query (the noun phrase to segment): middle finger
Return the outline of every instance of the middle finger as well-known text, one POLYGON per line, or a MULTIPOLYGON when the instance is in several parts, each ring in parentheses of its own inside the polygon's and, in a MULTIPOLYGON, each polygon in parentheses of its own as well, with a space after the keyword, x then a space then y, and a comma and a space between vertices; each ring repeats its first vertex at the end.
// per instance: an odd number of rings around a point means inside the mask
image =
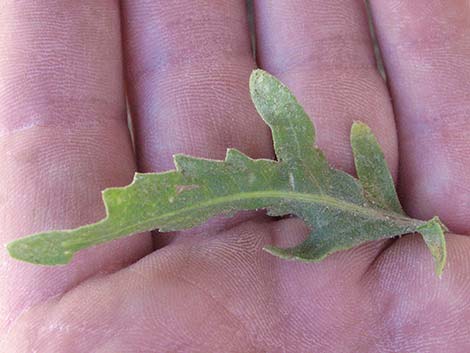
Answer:
POLYGON ((130 103, 136 126, 136 139, 139 167, 141 171, 157 171, 173 169, 172 154, 185 153, 201 157, 223 159, 227 147, 237 147, 252 157, 272 157, 272 145, 269 131, 252 106, 248 92, 248 78, 255 65, 251 50, 245 4, 243 0, 224 0, 220 1, 204 0, 179 0, 167 6, 160 1, 123 1, 124 25, 124 42, 127 62, 130 103))
POLYGON ((370 125, 382 146, 386 157, 393 174, 396 175, 398 159, 396 134, 392 108, 387 89, 377 69, 368 24, 366 8, 363 0, 332 0, 328 1, 314 0, 290 0, 275 2, 268 0, 257 0, 255 4, 256 8, 256 22, 258 45, 257 49, 259 64, 286 83, 293 91, 314 121, 318 131, 318 144, 325 152, 328 158, 335 166, 351 172, 354 170, 349 139, 350 130, 353 120, 360 120, 370 125))

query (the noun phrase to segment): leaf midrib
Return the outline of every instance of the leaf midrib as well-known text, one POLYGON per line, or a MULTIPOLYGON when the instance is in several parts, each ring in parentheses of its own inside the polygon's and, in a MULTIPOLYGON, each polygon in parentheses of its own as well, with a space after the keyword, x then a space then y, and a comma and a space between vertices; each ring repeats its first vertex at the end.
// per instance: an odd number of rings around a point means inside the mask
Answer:
MULTIPOLYGON (((124 227, 121 226, 118 231, 109 233, 104 237, 97 239, 95 237, 93 242, 80 242, 79 236, 67 241, 62 242, 64 246, 79 245, 85 247, 91 245, 96 245, 115 238, 118 234, 126 234, 131 230, 138 228, 133 234, 143 231, 148 230, 151 225, 167 218, 172 218, 185 213, 228 203, 245 200, 265 198, 272 199, 286 199, 306 202, 320 204, 345 211, 354 212, 366 217, 375 218, 380 218, 391 221, 392 220, 404 223, 415 227, 421 225, 420 221, 402 215, 395 212, 381 209, 376 209, 362 206, 326 195, 321 195, 288 191, 267 190, 263 191, 245 192, 214 198, 197 204, 198 205, 183 208, 167 213, 158 217, 154 217, 147 221, 141 222, 136 222, 124 227)), ((109 215, 101 221, 84 227, 90 228, 89 231, 93 231, 94 226, 103 226, 109 219, 109 215)), ((80 229, 68 232, 73 233, 80 232, 80 229)))

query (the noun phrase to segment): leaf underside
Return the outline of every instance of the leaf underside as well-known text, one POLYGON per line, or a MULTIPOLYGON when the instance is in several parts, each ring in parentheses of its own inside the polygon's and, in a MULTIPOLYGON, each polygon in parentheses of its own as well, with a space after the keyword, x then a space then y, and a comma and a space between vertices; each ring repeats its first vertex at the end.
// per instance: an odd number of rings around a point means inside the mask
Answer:
POLYGON ((160 173, 136 174, 132 183, 125 187, 107 189, 102 193, 107 216, 99 222, 70 230, 48 231, 23 238, 8 244, 8 251, 13 258, 37 264, 52 265, 69 263, 77 251, 122 237, 149 230, 158 229, 162 232, 189 229, 206 221, 213 216, 222 214, 231 215, 240 210, 267 209, 268 214, 274 216, 297 215, 312 229, 309 237, 302 243, 292 248, 283 249, 270 246, 265 250, 283 258, 307 261, 319 261, 332 252, 351 248, 365 242, 415 232, 421 232, 435 261, 436 274, 441 275, 445 263, 446 251, 444 233, 445 227, 436 217, 427 222, 410 218, 404 214, 382 151, 370 129, 364 123, 354 122, 351 132, 351 140, 358 179, 329 166, 321 150, 315 147, 315 131, 312 122, 290 91, 274 77, 261 70, 255 70, 250 77, 250 92, 257 111, 271 129, 277 161, 261 159, 255 160, 234 149, 228 149, 224 162, 181 155, 174 155, 176 170, 160 173))

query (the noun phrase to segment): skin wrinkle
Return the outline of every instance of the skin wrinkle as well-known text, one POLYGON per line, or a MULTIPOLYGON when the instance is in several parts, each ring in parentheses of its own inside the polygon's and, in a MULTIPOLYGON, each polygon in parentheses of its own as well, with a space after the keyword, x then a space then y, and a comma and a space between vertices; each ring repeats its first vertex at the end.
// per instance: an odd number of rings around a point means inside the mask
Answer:
MULTIPOLYGON (((19 236, 50 228, 65 228, 92 220, 103 212, 100 191, 107 186, 125 185, 132 178, 134 163, 128 131, 125 122, 125 111, 118 24, 119 18, 115 2, 59 1, 50 0, 39 2, 1 0, 0 37, 2 43, 0 60, 0 150, 4 156, 0 169, 0 176, 2 180, 0 212, 2 228, 0 239, 2 245, 19 236)), ((1 267, 0 306, 0 332, 4 332, 20 312, 72 288, 78 283, 102 271, 113 270, 134 261, 147 253, 151 246, 150 239, 142 236, 81 254, 70 267, 52 268, 32 266, 12 260, 5 251, 0 252, 0 261, 9 264, 1 267)))
POLYGON ((211 302, 215 304, 216 306, 221 308, 224 313, 228 314, 228 316, 232 318, 244 331, 248 331, 244 322, 237 317, 237 315, 232 312, 221 302, 215 298, 212 294, 205 289, 199 286, 195 282, 183 277, 179 276, 175 279, 182 281, 192 287, 195 288, 201 293, 205 296, 207 296, 211 302))
MULTIPOLYGON (((9 54, 0 59, 2 78, 0 85, 0 98, 3 103, 0 107, 0 115, 15 117, 1 120, 5 130, 14 130, 18 127, 36 123, 50 125, 63 124, 63 115, 69 111, 71 116, 95 115, 97 111, 103 112, 106 117, 124 119, 122 80, 114 73, 120 69, 121 59, 120 55, 108 55, 108 58, 90 54, 100 43, 95 31, 107 33, 101 29, 115 27, 117 23, 113 16, 103 16, 96 21, 86 21, 93 24, 89 29, 89 37, 77 30, 81 25, 79 16, 71 17, 59 10, 54 11, 54 16, 39 7, 31 6, 35 10, 26 11, 20 19, 14 15, 24 6, 17 2, 5 5, 6 11, 2 14, 4 30, 0 32, 0 37, 5 36, 7 40, 3 40, 3 50, 9 54), (8 32, 17 34, 21 41, 8 40, 8 32), (79 33, 71 42, 68 33, 74 31, 79 33), (34 28, 38 26, 42 26, 40 36, 34 28), (32 104, 24 104, 28 100, 32 104), (17 100, 21 95, 22 101, 17 100), (24 20, 31 19, 29 23, 24 20)), ((81 15, 89 19, 95 15, 83 10, 81 15)), ((112 39, 112 33, 105 36, 112 39)))
POLYGON ((402 20, 394 22, 394 26, 386 29, 390 35, 402 37, 399 44, 395 49, 400 51, 408 49, 407 53, 412 53, 415 48, 426 49, 428 50, 442 48, 442 46, 451 45, 456 42, 463 42, 468 41, 468 26, 470 23, 468 19, 468 9, 462 9, 458 6, 449 6, 447 2, 434 0, 427 2, 409 3, 404 1, 400 4, 396 1, 390 3, 390 7, 395 5, 395 10, 390 11, 392 21, 395 16, 400 16, 402 20), (435 15, 437 12, 440 16, 435 15))
POLYGON ((228 65, 212 65, 208 70, 214 73, 214 78, 207 78, 207 66, 195 66, 190 70, 184 69, 183 73, 178 70, 160 74, 159 79, 155 84, 150 77, 141 84, 136 82, 136 90, 145 94, 141 99, 153 101, 138 110, 142 119, 137 119, 135 125, 138 131, 136 135, 138 141, 143 141, 137 147, 142 169, 148 171, 173 169, 172 154, 182 153, 205 157, 223 159, 227 147, 239 148, 253 157, 270 157, 272 153, 272 145, 268 145, 267 140, 262 139, 257 131, 262 131, 268 138, 268 130, 262 120, 256 116, 252 104, 245 105, 240 102, 249 100, 248 91, 240 79, 240 73, 243 69, 243 77, 248 77, 251 63, 247 60, 247 66, 239 65, 232 67, 228 65), (250 117, 250 120, 240 120, 240 117, 250 117), (179 85, 167 84, 176 80, 179 85), (162 143, 156 144, 152 142, 157 140, 162 143), (191 97, 185 100, 179 97, 191 97), (155 122, 154 116, 159 117, 155 122), (239 135, 233 132, 240 131, 239 135), (250 131, 242 134, 241 131, 250 131), (203 89, 210 86, 209 90, 203 89), (149 96, 146 92, 151 92, 149 96))
POLYGON ((299 43, 289 48, 289 51, 301 54, 289 56, 281 54, 285 51, 284 47, 281 51, 274 46, 267 46, 265 49, 272 53, 269 57, 278 58, 274 63, 269 63, 270 71, 273 75, 278 76, 285 74, 292 70, 297 70, 302 66, 307 67, 312 70, 325 71, 338 71, 343 72, 349 70, 353 71, 375 69, 376 65, 375 58, 364 55, 370 45, 370 38, 365 38, 361 35, 354 39, 349 35, 337 34, 329 37, 316 39, 311 42, 305 43, 299 43), (312 46, 316 48, 316 51, 311 50, 312 46), (364 48, 359 52, 358 47, 364 48))
MULTIPOLYGON (((194 47, 201 47, 198 42, 204 42, 203 38, 196 43, 184 48, 177 52, 172 52, 163 57, 159 56, 154 59, 154 58, 147 63, 143 63, 139 69, 132 72, 132 80, 144 80, 149 75, 172 70, 176 67, 182 67, 195 65, 203 63, 211 63, 216 64, 222 61, 227 62, 231 61, 238 62, 246 58, 250 53, 246 51, 246 47, 242 50, 236 48, 232 48, 221 50, 213 50, 209 52, 194 53, 194 47)), ((222 48, 224 43, 231 40, 229 39, 221 40, 221 43, 213 43, 222 48)))
POLYGON ((440 217, 446 225, 458 233, 468 233, 469 229, 468 223, 470 196, 459 189, 458 184, 470 184, 469 159, 468 154, 459 152, 468 149, 464 136, 468 135, 468 128, 466 111, 470 70, 467 59, 470 52, 469 35, 464 35, 470 28, 470 13, 466 1, 453 0, 451 5, 435 0, 428 2, 401 3, 389 17, 383 15, 392 4, 380 1, 376 4, 371 4, 378 35, 390 80, 400 134, 401 172, 400 190, 406 210, 414 217, 424 218, 439 211, 440 217), (452 155, 445 155, 449 142, 456 146, 452 151, 452 155), (442 208, 442 204, 448 204, 449 194, 453 200, 452 204, 442 208), (429 151, 428 155, 417 151, 418 143, 420 150, 429 151), (397 23, 402 30, 393 30, 397 23), (427 12, 429 16, 420 16, 422 12, 427 12))
MULTIPOLYGON (((455 292, 455 284, 466 282, 453 277, 459 275, 452 271, 454 263, 460 263, 463 267, 468 268, 468 258, 461 262, 458 254, 465 254, 466 250, 455 252, 455 249, 460 248, 465 238, 456 236, 449 244, 449 257, 456 261, 449 263, 450 273, 447 277, 439 280, 432 278, 427 270, 425 261, 419 261, 426 258, 424 246, 420 248, 419 254, 410 251, 410 243, 416 243, 422 240, 415 237, 407 237, 400 242, 396 242, 395 246, 388 248, 386 252, 369 271, 375 271, 379 270, 385 274, 390 268, 397 266, 393 260, 396 253, 403 253, 407 261, 400 273, 396 272, 394 278, 389 276, 380 276, 380 281, 369 281, 372 286, 370 291, 373 295, 373 307, 382 303, 386 303, 382 317, 384 330, 389 336, 390 343, 395 350, 414 351, 413 346, 406 338, 410 336, 410 330, 414 331, 413 335, 419 343, 418 334, 432 337, 425 328, 418 330, 421 326, 439 322, 434 329, 441 332, 447 328, 451 334, 455 328, 468 330, 468 326, 462 325, 456 322, 452 325, 447 325, 442 321, 449 317, 453 318, 457 316, 448 312, 452 308, 459 310, 466 307, 465 295, 462 291, 462 302, 458 303, 451 300, 450 293, 455 292), (416 272, 420 273, 415 280, 409 283, 398 281, 396 277, 406 277, 416 272), (426 321, 418 319, 424 315, 434 316, 438 319, 426 321), (437 281, 441 282, 438 287, 431 284, 437 281), (425 287, 425 291, 416 289, 425 287)), ((455 337, 464 337, 465 333, 461 332, 455 337)), ((422 343, 429 342, 426 338, 422 343)), ((468 287, 468 283, 464 286, 468 287)))
MULTIPOLYGON (((166 71, 167 68, 185 66, 202 62, 215 64, 228 60, 243 59, 251 56, 251 48, 247 45, 248 35, 242 40, 239 34, 246 30, 247 26, 246 18, 239 17, 240 7, 236 2, 228 2, 220 6, 212 6, 211 2, 198 0, 198 14, 184 10, 189 6, 183 1, 167 8, 155 8, 149 1, 145 2, 139 7, 132 7, 128 10, 131 20, 134 16, 138 18, 147 17, 149 21, 137 26, 126 26, 124 31, 125 41, 129 53, 142 52, 146 55, 129 56, 129 76, 132 81, 155 71, 166 71), (159 43, 157 49, 147 46, 149 40, 159 43), (200 45, 206 43, 210 39, 210 45, 200 45), (181 3, 181 8, 177 5, 181 3)), ((127 7, 124 1, 123 9, 127 7)))
POLYGON ((124 1, 122 5, 124 20, 124 41, 131 108, 135 119, 137 148, 140 171, 160 171, 173 168, 172 154, 183 153, 202 157, 223 158, 227 147, 236 147, 253 157, 272 157, 272 145, 268 129, 256 113, 250 101, 247 88, 248 77, 254 66, 251 51, 244 1, 220 1, 215 3, 204 0, 190 1, 185 0, 177 3, 174 7, 156 7, 149 0, 136 7, 131 1, 124 1), (179 60, 169 69, 161 68, 158 57, 173 63, 173 57, 179 60), (188 22, 201 24, 188 32, 185 28, 188 22), (156 44, 148 46, 149 40, 156 44), (145 72, 144 77, 139 72, 145 72), (230 17, 229 21, 222 20, 230 17))

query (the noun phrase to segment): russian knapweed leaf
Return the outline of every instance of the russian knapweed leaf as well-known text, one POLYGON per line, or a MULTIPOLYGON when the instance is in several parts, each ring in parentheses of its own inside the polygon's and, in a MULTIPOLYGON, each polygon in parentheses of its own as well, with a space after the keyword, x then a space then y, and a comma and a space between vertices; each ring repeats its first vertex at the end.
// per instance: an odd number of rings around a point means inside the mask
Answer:
POLYGON ((394 184, 382 152, 370 129, 362 123, 353 123, 351 138, 358 179, 329 166, 321 150, 315 147, 315 131, 311 120, 287 88, 275 78, 262 70, 255 70, 250 77, 250 92, 257 111, 271 129, 277 160, 252 159, 235 149, 228 149, 224 162, 181 155, 174 156, 176 170, 163 173, 136 174, 132 183, 126 187, 106 189, 102 194, 107 214, 106 218, 96 223, 70 230, 44 232, 14 241, 8 245, 9 253, 15 258, 37 264, 52 265, 68 263, 79 250, 143 231, 157 229, 162 232, 189 229, 206 221, 215 215, 230 214, 240 210, 266 209, 269 215, 297 215, 311 228, 310 236, 302 243, 292 248, 266 247, 267 251, 280 257, 305 261, 319 261, 332 252, 351 248, 365 242, 420 231, 434 258, 436 273, 441 274, 445 263, 446 253, 443 224, 436 218, 428 222, 410 218, 404 214, 395 191, 394 184))

